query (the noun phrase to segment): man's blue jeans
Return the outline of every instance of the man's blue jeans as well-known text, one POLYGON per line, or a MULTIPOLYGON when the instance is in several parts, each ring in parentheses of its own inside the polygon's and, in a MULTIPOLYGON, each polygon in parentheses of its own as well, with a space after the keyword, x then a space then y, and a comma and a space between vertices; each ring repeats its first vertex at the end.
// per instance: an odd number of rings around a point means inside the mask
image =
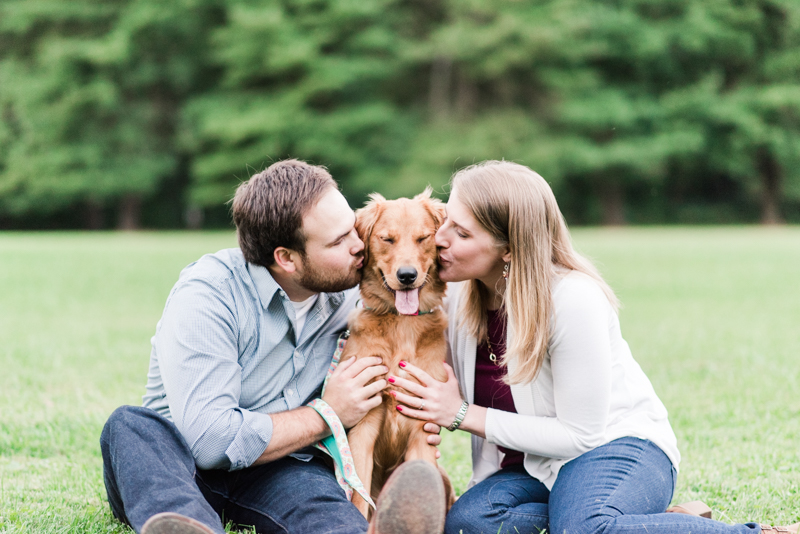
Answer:
POLYGON ((332 470, 322 458, 316 457, 308 462, 288 457, 256 467, 235 471, 197 470, 189 447, 174 424, 147 408, 123 406, 113 413, 104 427, 100 440, 104 466, 104 478, 110 505, 114 516, 139 532, 148 518, 160 512, 176 512, 199 521, 220 533, 224 533, 223 522, 244 526, 254 526, 258 533, 313 533, 362 534, 368 529, 367 521, 348 500, 336 481, 332 470))
POLYGON ((540 482, 527 474, 521 465, 502 470, 473 487, 458 499, 448 514, 445 534, 506 534, 536 534, 547 528, 548 534, 712 534, 755 533, 761 530, 757 524, 735 525, 677 513, 664 513, 672 498, 676 479, 676 472, 667 456, 652 442, 635 438, 621 438, 588 452, 564 465, 559 474, 551 492, 540 482))

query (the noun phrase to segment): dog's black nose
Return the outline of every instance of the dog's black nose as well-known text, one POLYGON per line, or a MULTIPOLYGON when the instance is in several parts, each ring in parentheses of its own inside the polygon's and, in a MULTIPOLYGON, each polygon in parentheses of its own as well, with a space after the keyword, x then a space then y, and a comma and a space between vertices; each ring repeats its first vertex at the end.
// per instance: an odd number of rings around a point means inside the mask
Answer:
POLYGON ((404 285, 410 285, 416 280, 417 276, 417 270, 413 267, 401 267, 396 271, 396 276, 399 282, 404 285))

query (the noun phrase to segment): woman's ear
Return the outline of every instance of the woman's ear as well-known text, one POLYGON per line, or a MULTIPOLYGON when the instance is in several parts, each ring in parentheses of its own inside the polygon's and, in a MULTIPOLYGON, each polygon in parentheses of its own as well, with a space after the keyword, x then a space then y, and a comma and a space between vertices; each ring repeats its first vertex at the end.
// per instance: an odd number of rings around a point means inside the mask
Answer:
POLYGON ((364 207, 356 210, 356 222, 355 227, 358 234, 364 245, 364 265, 367 265, 369 258, 369 244, 373 228, 377 222, 383 210, 383 204, 386 200, 383 196, 377 193, 373 193, 369 195, 370 200, 366 203, 364 207))
POLYGON ((508 245, 504 245, 502 249, 502 258, 504 263, 510 263, 511 261, 511 253, 510 248, 508 245))

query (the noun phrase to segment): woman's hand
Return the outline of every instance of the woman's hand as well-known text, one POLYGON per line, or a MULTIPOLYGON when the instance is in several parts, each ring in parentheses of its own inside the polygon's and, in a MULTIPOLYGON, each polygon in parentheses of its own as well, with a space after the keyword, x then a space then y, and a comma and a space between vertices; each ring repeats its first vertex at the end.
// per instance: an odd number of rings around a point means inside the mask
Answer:
POLYGON ((387 378, 390 383, 408 392, 394 391, 390 392, 398 402, 397 409, 404 415, 417 419, 434 423, 442 427, 447 427, 452 424, 463 402, 459 391, 459 387, 452 368, 448 364, 443 363, 447 376, 447 382, 440 382, 421 369, 407 362, 402 362, 398 365, 418 380, 421 384, 396 376, 391 376, 387 378))

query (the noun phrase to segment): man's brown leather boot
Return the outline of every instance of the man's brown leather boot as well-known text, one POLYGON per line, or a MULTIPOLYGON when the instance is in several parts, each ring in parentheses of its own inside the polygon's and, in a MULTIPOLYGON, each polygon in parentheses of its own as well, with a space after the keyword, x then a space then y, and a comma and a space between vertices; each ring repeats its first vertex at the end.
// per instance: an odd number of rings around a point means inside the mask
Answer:
POLYGON ((142 528, 141 534, 215 534, 213 530, 205 525, 195 520, 177 513, 166 512, 157 514, 149 518, 142 528))

